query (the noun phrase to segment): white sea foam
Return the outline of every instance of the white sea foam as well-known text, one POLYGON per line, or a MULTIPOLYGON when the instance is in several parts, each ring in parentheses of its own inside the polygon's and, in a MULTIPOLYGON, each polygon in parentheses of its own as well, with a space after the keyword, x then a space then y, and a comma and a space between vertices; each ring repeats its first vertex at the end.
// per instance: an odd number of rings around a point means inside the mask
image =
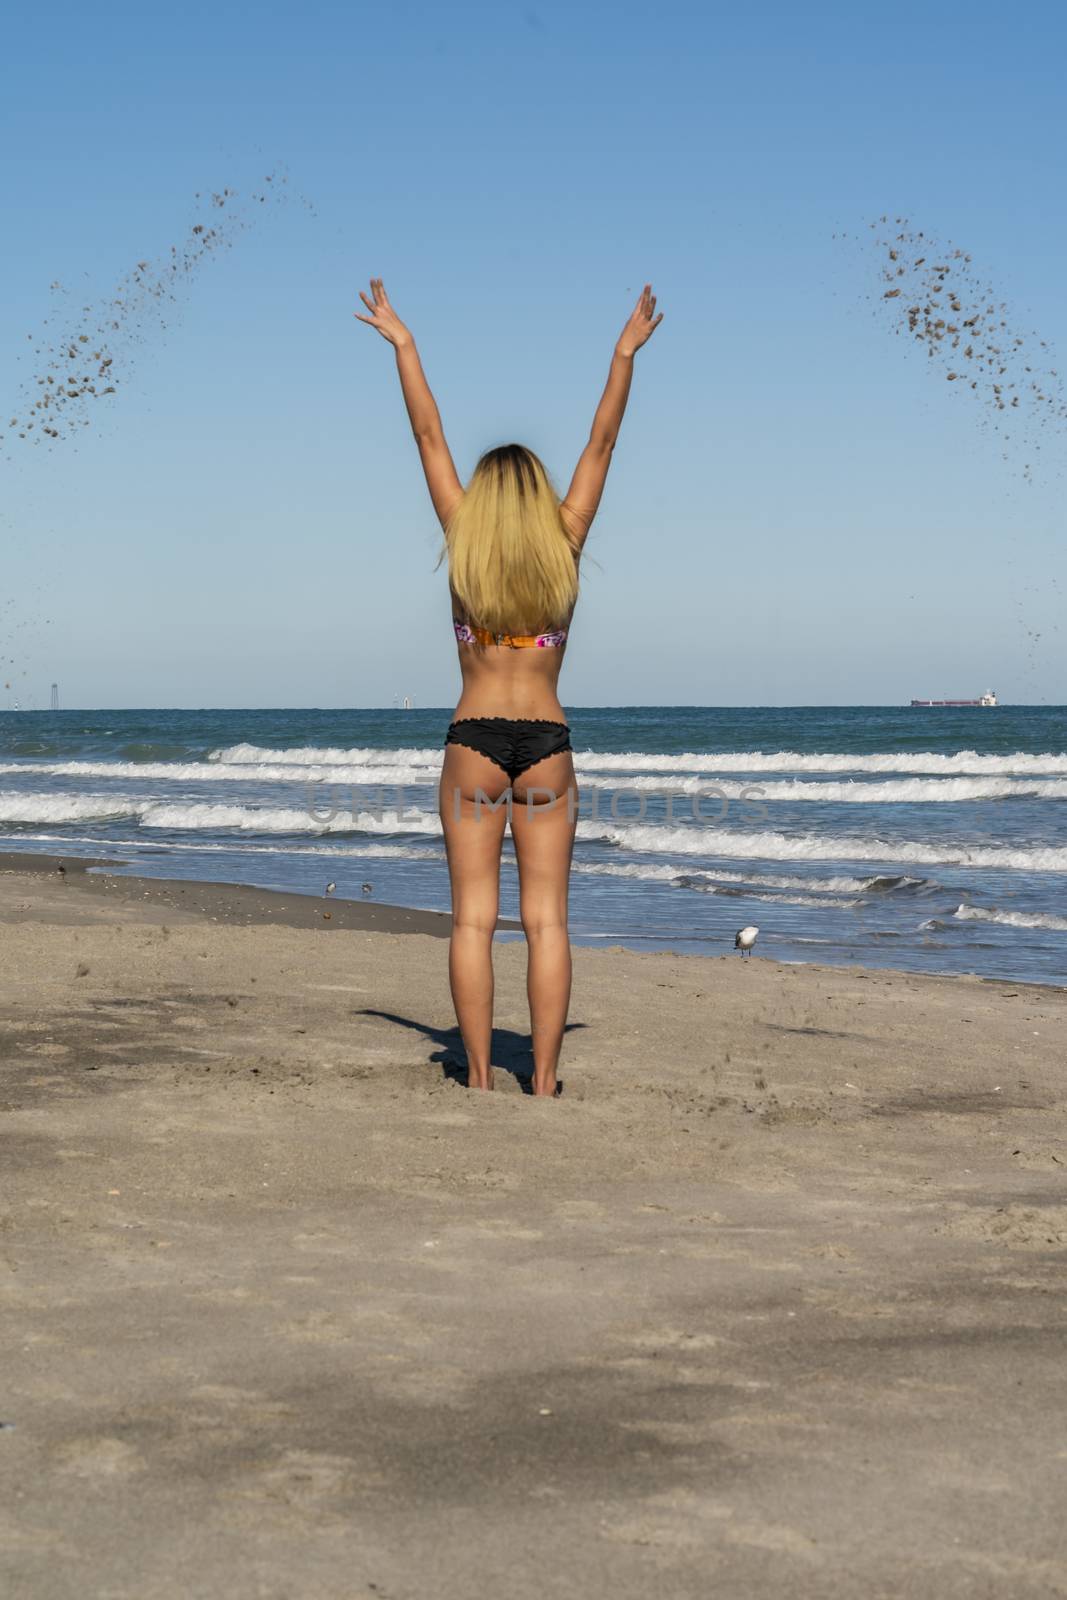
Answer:
POLYGON ((574 861, 573 872, 582 874, 672 883, 683 877, 705 879, 711 884, 724 884, 746 888, 797 890, 809 895, 814 903, 831 903, 823 897, 839 894, 859 895, 873 891, 885 892, 904 891, 930 886, 930 880, 905 874, 865 876, 836 875, 825 877, 769 874, 757 872, 738 873, 716 868, 699 869, 667 864, 637 862, 619 863, 574 861))
POLYGON ((92 819, 97 820, 138 816, 143 808, 141 803, 122 796, 93 795, 81 796, 35 795, 4 792, 0 794, 0 823, 64 823, 92 819))
POLYGON ((441 831, 438 816, 412 808, 400 814, 388 811, 372 813, 339 810, 336 815, 317 816, 307 809, 283 807, 248 807, 218 804, 152 804, 142 807, 140 818, 142 827, 182 831, 194 829, 235 829, 266 833, 349 833, 356 832, 402 834, 441 831))
POLYGON ((960 775, 1003 776, 1067 775, 1067 753, 984 755, 969 750, 948 755, 931 752, 848 754, 841 753, 761 752, 686 753, 674 755, 657 755, 635 752, 612 754, 584 751, 576 755, 577 770, 595 772, 700 773, 914 773, 940 777, 960 775))
MULTIPOLYGON (((82 846, 99 854, 103 848, 116 845, 125 860, 132 861, 141 853, 148 859, 182 853, 201 855, 216 853, 257 857, 279 855, 297 857, 312 856, 445 862, 446 858, 443 848, 427 845, 404 845, 374 841, 358 844, 334 838, 323 844, 291 841, 277 842, 244 838, 219 841, 197 839, 189 841, 128 838, 117 841, 102 840, 98 837, 56 833, 38 832, 18 835, 18 844, 59 844, 67 851, 73 846, 82 846)), ((503 859, 506 865, 512 859, 505 854, 503 859)))
MULTIPOLYGON (((1067 779, 973 777, 909 778, 880 782, 865 779, 827 782, 809 779, 745 780, 676 774, 582 772, 582 782, 589 789, 609 789, 703 797, 706 820, 715 820, 708 812, 721 798, 747 805, 806 802, 861 804, 910 803, 951 803, 1030 798, 1067 800, 1067 779)), ((0 762, 0 772, 78 778, 199 783, 295 783, 311 789, 433 786, 437 781, 441 764, 440 751, 395 753, 409 759, 389 761, 390 752, 361 752, 378 760, 315 763, 243 760, 192 762, 69 761, 54 763, 0 762)))
POLYGON ((955 919, 999 924, 1019 928, 1034 928, 1061 931, 1067 931, 1067 918, 1050 913, 1008 911, 995 908, 984 908, 961 904, 953 914, 955 919))
MULTIPOLYGON (((1067 846, 985 845, 949 841, 883 840, 873 836, 827 835, 744 829, 578 820, 578 835, 581 840, 604 841, 634 853, 732 860, 897 862, 917 866, 944 864, 967 867, 1036 872, 1067 872, 1067 846)), ((152 799, 107 794, 68 796, 23 794, 0 791, 0 823, 56 823, 136 817, 143 828, 182 832, 220 829, 263 834, 440 834, 437 814, 411 805, 403 811, 337 809, 288 806, 246 806, 187 801, 170 803, 152 799)))
MULTIPOLYGON (((994 756, 966 750, 948 755, 932 752, 847 754, 828 752, 693 752, 665 755, 634 751, 611 754, 587 750, 576 752, 575 766, 582 773, 686 774, 729 773, 889 773, 922 774, 939 777, 964 775, 1029 777, 1060 774, 1067 777, 1067 753, 1012 753, 994 756)), ((365 766, 385 763, 419 767, 440 767, 441 747, 386 750, 376 747, 302 747, 274 749, 244 743, 212 751, 207 760, 227 764, 272 764, 307 766, 365 766)))
MULTIPOLYGON (((859 902, 838 897, 796 894, 783 891, 763 891, 752 889, 731 891, 730 898, 742 898, 775 905, 791 905, 802 906, 808 909, 835 908, 850 909, 859 902)), ((709 894, 725 893, 710 883, 698 883, 686 879, 680 886, 709 894)))
POLYGON ((356 812, 340 810, 333 816, 325 806, 319 815, 309 809, 290 807, 256 807, 203 803, 161 803, 157 801, 107 795, 66 796, 7 793, 0 793, 0 823, 53 823, 120 818, 137 818, 141 827, 176 831, 230 829, 263 833, 384 833, 389 834, 440 833, 439 817, 412 807, 399 814, 395 811, 356 812))
POLYGON ((818 893, 861 893, 878 880, 870 877, 863 878, 837 874, 826 878, 788 875, 771 875, 755 873, 735 874, 724 871, 714 871, 709 874, 718 881, 760 884, 767 887, 792 888, 818 893))
POLYGON ((949 864, 970 867, 1029 871, 1067 872, 1067 847, 1043 847, 979 846, 949 841, 940 844, 853 836, 826 836, 798 833, 789 835, 772 831, 683 828, 639 824, 621 825, 578 821, 578 834, 581 838, 608 842, 630 851, 712 857, 781 860, 900 862, 921 865, 949 864))
POLYGON ((759 803, 806 802, 861 804, 910 803, 951 803, 1004 799, 1039 798, 1067 800, 1067 779, 955 777, 933 778, 914 777, 882 782, 867 780, 827 781, 796 779, 767 780, 678 776, 652 776, 633 774, 609 777, 599 773, 582 773, 582 783, 589 787, 705 797, 707 807, 713 807, 718 796, 753 807, 759 803))
MULTIPOLYGON (((17 773, 77 778, 94 778, 197 783, 239 782, 298 783, 305 786, 348 785, 364 787, 436 785, 439 776, 440 755, 435 767, 413 763, 386 763, 378 765, 321 766, 319 770, 301 764, 194 762, 69 761, 57 763, 0 762, 0 773, 17 773)), ((378 752, 379 756, 388 756, 390 752, 378 752)))
POLYGON ((277 749, 243 743, 209 752, 207 761, 228 764, 283 764, 289 766, 362 766, 386 763, 416 766, 441 766, 442 747, 417 748, 409 747, 397 749, 377 747, 354 747, 345 749, 333 747, 296 747, 277 749))

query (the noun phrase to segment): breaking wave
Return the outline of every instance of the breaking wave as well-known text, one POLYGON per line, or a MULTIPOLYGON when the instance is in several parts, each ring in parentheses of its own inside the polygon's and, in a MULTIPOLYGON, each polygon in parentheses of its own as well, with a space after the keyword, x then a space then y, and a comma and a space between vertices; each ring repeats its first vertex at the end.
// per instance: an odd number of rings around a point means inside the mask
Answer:
POLYGON ((56 763, 0 763, 0 773, 16 773, 74 778, 157 780, 172 782, 219 783, 224 782, 299 783, 309 787, 319 782, 333 785, 382 786, 437 784, 441 759, 434 766, 388 761, 389 751, 379 751, 380 765, 328 766, 320 772, 311 766, 284 763, 154 762, 69 761, 56 763))
MULTIPOLYGON (((1004 755, 985 755, 969 750, 948 755, 931 752, 894 752, 863 754, 778 752, 689 752, 665 756, 643 752, 603 753, 587 750, 575 753, 576 770, 583 773, 683 774, 802 773, 917 774, 931 776, 1031 777, 1045 775, 1067 777, 1067 754, 1017 752, 1004 755)), ((243 743, 209 752, 208 761, 234 765, 277 764, 292 766, 365 766, 387 762, 422 768, 440 766, 441 748, 406 748, 388 751, 375 747, 297 747, 274 749, 243 743)))
MULTIPOLYGON (((833 894, 861 894, 871 892, 914 891, 936 888, 932 880, 901 875, 808 877, 751 873, 732 873, 725 870, 710 869, 700 873, 689 872, 688 878, 701 877, 717 884, 800 890, 814 896, 833 894)), ((582 874, 674 883, 684 875, 678 866, 649 863, 576 862, 571 870, 582 874)))
POLYGON ((15 793, 0 793, 0 823, 16 824, 57 823, 137 817, 142 808, 139 803, 125 798, 101 795, 95 796, 24 795, 15 793))
MULTIPOLYGON (((919 803, 959 803, 1033 798, 1067 801, 1067 779, 1023 777, 914 777, 880 782, 869 779, 826 781, 794 778, 762 781, 677 774, 606 773, 586 770, 579 761, 580 779, 587 788, 706 798, 709 807, 724 799, 752 806, 787 802, 853 804, 919 803)), ((117 779, 196 783, 289 783, 312 787, 412 787, 436 785, 441 767, 440 751, 368 751, 320 752, 318 762, 238 759, 192 762, 69 761, 28 765, 23 762, 0 763, 0 774, 28 773, 66 778, 117 779), (362 758, 343 762, 321 759, 333 754, 362 758)), ((226 753, 232 756, 240 749, 266 754, 248 745, 226 753)))
POLYGON ((242 743, 209 752, 207 762, 237 765, 258 765, 275 763, 290 766, 316 767, 321 766, 362 766, 385 763, 409 766, 441 766, 442 748, 406 748, 358 747, 347 748, 306 746, 278 749, 242 743))
POLYGON ((708 777, 627 775, 615 777, 580 771, 583 784, 593 787, 623 789, 640 793, 667 793, 735 799, 753 806, 759 803, 810 802, 857 804, 913 803, 952 803, 1031 798, 1067 800, 1067 779, 954 777, 913 777, 882 782, 868 780, 823 781, 803 779, 780 779, 769 782, 728 778, 711 781, 708 777))
MULTIPOLYGON (((787 834, 776 831, 613 823, 582 819, 576 825, 579 839, 609 843, 631 852, 731 860, 897 862, 908 865, 946 865, 1034 872, 1067 872, 1067 846, 978 845, 949 841, 889 840, 847 835, 787 834)), ((356 811, 279 806, 251 807, 200 802, 167 803, 159 800, 107 794, 72 796, 22 794, 0 792, 0 823, 24 824, 136 818, 141 827, 179 832, 217 829, 266 834, 440 834, 440 822, 436 813, 420 809, 356 811)))
POLYGON ((960 904, 953 915, 957 920, 993 923, 1015 928, 1035 928, 1067 932, 1067 918, 1050 913, 1028 912, 1018 912, 960 904))
POLYGON ((74 796, 51 796, 0 794, 0 823, 29 824, 136 818, 141 827, 176 831, 230 829, 268 834, 373 833, 391 834, 440 833, 438 816, 417 810, 369 812, 338 811, 336 815, 316 816, 311 810, 292 807, 246 807, 234 805, 195 803, 172 804, 104 795, 74 796))
POLYGON ((152 803, 143 808, 140 818, 143 827, 182 831, 190 829, 235 829, 266 833, 362 833, 404 834, 441 831, 438 816, 413 809, 402 813, 391 811, 374 813, 338 811, 336 815, 317 817, 307 809, 283 807, 250 807, 204 804, 171 805, 152 803))
POLYGON ((579 821, 578 837, 611 843, 630 851, 745 859, 830 861, 840 860, 959 866, 1035 872, 1067 872, 1067 847, 1044 847, 980 846, 946 840, 939 844, 909 840, 883 840, 853 836, 789 835, 777 832, 633 825, 609 825, 579 821))

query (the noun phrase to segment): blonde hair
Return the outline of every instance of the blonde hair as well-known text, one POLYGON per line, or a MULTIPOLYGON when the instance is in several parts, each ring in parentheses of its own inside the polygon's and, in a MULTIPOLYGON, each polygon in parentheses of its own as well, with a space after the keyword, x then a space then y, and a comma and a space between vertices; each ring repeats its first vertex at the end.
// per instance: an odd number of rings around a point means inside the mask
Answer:
POLYGON ((511 444, 487 451, 477 464, 461 501, 446 525, 445 536, 451 586, 471 624, 495 632, 526 633, 560 626, 568 620, 578 595, 577 550, 561 519, 559 499, 538 456, 521 445, 511 444))

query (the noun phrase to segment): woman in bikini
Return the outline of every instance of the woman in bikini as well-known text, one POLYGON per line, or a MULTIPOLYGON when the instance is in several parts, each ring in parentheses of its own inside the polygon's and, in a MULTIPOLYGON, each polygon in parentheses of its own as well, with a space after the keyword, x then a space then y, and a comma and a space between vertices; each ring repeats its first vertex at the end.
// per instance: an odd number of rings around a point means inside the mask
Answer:
POLYGON ((354 313, 395 347, 398 374, 433 505, 444 529, 455 632, 462 675, 462 693, 446 738, 439 799, 454 905, 448 972, 472 1088, 493 1088, 490 1060, 493 1001, 492 940, 498 917, 499 867, 505 824, 510 819, 519 872, 521 921, 528 944, 528 988, 536 1096, 557 1094, 557 1067, 570 999, 571 959, 568 930, 568 886, 577 815, 577 794, 569 731, 556 689, 578 589, 580 553, 597 510, 626 406, 635 355, 661 321, 650 286, 645 287, 616 345, 606 386, 565 499, 560 502, 538 457, 515 443, 490 450, 479 461, 465 490, 459 479, 412 335, 393 310, 380 279, 372 279, 370 296, 359 293, 368 314, 354 313))

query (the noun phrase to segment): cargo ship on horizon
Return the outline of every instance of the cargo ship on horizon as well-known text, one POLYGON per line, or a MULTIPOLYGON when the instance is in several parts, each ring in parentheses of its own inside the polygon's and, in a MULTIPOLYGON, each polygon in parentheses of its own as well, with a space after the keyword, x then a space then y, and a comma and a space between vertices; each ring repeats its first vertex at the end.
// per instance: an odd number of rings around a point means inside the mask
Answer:
POLYGON ((996 693, 991 690, 976 699, 912 699, 910 703, 911 707, 996 707, 998 703, 996 693))

